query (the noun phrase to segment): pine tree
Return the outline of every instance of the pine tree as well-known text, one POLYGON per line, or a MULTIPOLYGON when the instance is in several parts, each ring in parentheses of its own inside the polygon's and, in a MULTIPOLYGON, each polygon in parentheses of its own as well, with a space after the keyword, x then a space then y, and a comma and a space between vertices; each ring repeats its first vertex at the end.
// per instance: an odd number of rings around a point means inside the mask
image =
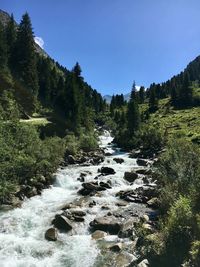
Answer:
POLYGON ((132 87, 131 98, 128 104, 127 111, 127 126, 128 132, 130 136, 134 135, 135 132, 139 129, 140 123, 140 114, 139 110, 138 103, 135 97, 135 86, 132 87))
POLYGON ((145 95, 145 90, 144 86, 141 86, 139 92, 139 101, 140 103, 144 103, 145 95))
POLYGON ((13 14, 12 14, 8 23, 6 27, 6 37, 7 45, 8 61, 8 65, 12 71, 12 69, 13 69, 15 49, 15 45, 17 33, 16 27, 14 19, 13 14))
POLYGON ((78 62, 77 62, 74 67, 73 66, 72 73, 73 71, 76 77, 80 77, 81 76, 81 72, 82 72, 81 68, 78 62))
POLYGON ((155 112, 158 108, 158 99, 156 98, 155 87, 156 86, 152 85, 149 90, 149 112, 155 112))
POLYGON ((18 77, 34 95, 35 96, 37 96, 38 92, 38 78, 36 64, 36 60, 35 45, 32 27, 30 18, 27 12, 22 17, 22 19, 18 29, 17 36, 15 51, 16 51, 15 58, 15 68, 16 74, 18 77))
POLYGON ((0 69, 1 71, 6 69, 7 67, 7 48, 5 34, 3 24, 2 26, 0 22, 0 69))

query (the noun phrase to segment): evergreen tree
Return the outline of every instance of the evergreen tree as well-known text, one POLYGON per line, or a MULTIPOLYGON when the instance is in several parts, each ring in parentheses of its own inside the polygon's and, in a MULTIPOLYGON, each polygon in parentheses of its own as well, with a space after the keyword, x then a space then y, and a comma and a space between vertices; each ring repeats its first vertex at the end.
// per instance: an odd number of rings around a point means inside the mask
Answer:
POLYGON ((81 72, 82 72, 81 68, 78 62, 77 62, 74 67, 73 66, 72 73, 73 71, 76 77, 80 77, 81 76, 81 72))
POLYGON ((5 34, 3 24, 2 26, 0 22, 0 69, 1 71, 6 69, 7 67, 7 48, 5 34))
POLYGON ((149 111, 151 112, 155 112, 158 108, 158 99, 156 97, 155 88, 154 84, 150 87, 149 92, 149 111))
POLYGON ((27 12, 22 17, 21 23, 20 24, 18 28, 16 44, 15 51, 16 51, 15 56, 15 68, 16 74, 18 77, 35 96, 37 96, 38 92, 38 78, 36 64, 36 60, 35 45, 32 27, 30 18, 27 12))
POLYGON ((130 136, 134 135, 135 131, 137 131, 139 129, 140 123, 140 114, 139 110, 138 103, 135 97, 135 86, 132 87, 131 98, 128 104, 127 111, 127 126, 128 132, 130 136))
POLYGON ((8 60, 8 64, 11 70, 13 69, 15 49, 15 45, 17 33, 16 27, 14 19, 13 14, 12 14, 8 23, 6 27, 6 36, 7 46, 8 60))
POLYGON ((145 90, 144 86, 141 86, 139 92, 139 101, 140 103, 144 103, 145 95, 145 90))

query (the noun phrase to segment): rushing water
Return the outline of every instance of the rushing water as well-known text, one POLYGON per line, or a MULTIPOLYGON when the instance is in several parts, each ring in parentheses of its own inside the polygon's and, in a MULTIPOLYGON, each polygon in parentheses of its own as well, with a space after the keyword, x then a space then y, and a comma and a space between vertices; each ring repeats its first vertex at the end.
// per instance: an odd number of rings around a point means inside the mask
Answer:
POLYGON ((100 137, 100 146, 113 155, 106 157, 104 162, 97 166, 69 166, 63 169, 57 171, 55 184, 50 188, 43 191, 42 195, 33 197, 24 201, 23 205, 19 208, 5 212, 0 213, 0 267, 80 267, 82 266, 87 267, 94 266, 99 250, 96 243, 92 239, 88 229, 89 222, 93 220, 96 216, 101 216, 105 215, 106 211, 101 209, 102 205, 108 206, 112 211, 117 209, 116 202, 119 200, 114 196, 118 191, 133 188, 139 186, 141 182, 136 180, 135 184, 131 185, 123 179, 124 173, 136 167, 136 160, 128 158, 128 154, 120 152, 110 144, 112 138, 108 132, 100 137), (51 222, 55 215, 61 212, 61 206, 65 204, 75 202, 83 210, 87 213, 84 223, 74 223, 73 230, 69 233, 58 233, 58 241, 54 242, 49 242, 45 240, 44 235, 45 231, 51 226, 51 222), (99 178, 105 181, 109 179, 112 181, 112 189, 105 190, 99 195, 91 197, 89 201, 95 200, 97 205, 89 208, 84 202, 84 198, 77 194, 78 189, 81 188, 81 182, 77 180, 81 172, 87 172, 86 181, 92 181, 97 174, 98 170, 102 166, 113 167, 117 174, 99 178), (116 157, 123 158, 125 163, 118 164, 112 159, 116 157))

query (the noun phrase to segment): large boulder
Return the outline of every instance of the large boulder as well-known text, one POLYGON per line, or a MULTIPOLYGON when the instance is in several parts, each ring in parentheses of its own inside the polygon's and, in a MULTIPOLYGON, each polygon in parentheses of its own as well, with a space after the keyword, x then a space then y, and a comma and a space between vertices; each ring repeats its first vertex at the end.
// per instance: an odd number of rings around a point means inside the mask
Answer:
POLYGON ((149 261, 146 259, 145 259, 136 266, 138 267, 148 267, 149 265, 149 261))
POLYGON ((136 163, 140 166, 144 166, 144 167, 148 166, 148 160, 138 158, 136 161, 136 163))
POLYGON ((135 181, 138 177, 138 174, 134 172, 125 172, 124 177, 124 179, 131 183, 135 181))
POLYGON ((67 160, 69 164, 75 164, 75 160, 76 161, 74 157, 72 155, 68 155, 67 160))
POLYGON ((70 220, 67 218, 61 215, 56 215, 55 218, 52 223, 53 223, 55 227, 59 229, 60 231, 67 232, 71 230, 72 230, 72 226, 70 220))
POLYGON ((102 167, 100 170, 100 172, 104 175, 111 175, 115 174, 115 170, 113 168, 109 167, 102 167))
POLYGON ((57 231, 56 229, 52 227, 53 228, 49 228, 46 232, 45 235, 45 239, 49 241, 56 241, 58 236, 57 231))
POLYGON ((117 163, 122 164, 124 161, 124 159, 120 158, 114 158, 113 160, 117 163))
POLYGON ((98 230, 104 231, 111 234, 118 234, 118 233, 121 229, 122 225, 118 220, 117 222, 116 218, 110 216, 108 217, 103 217, 94 219, 90 224, 91 227, 93 231, 98 230))
POLYGON ((107 237, 107 233, 103 231, 97 230, 96 231, 92 233, 92 239, 96 240, 104 238, 106 235, 107 237))

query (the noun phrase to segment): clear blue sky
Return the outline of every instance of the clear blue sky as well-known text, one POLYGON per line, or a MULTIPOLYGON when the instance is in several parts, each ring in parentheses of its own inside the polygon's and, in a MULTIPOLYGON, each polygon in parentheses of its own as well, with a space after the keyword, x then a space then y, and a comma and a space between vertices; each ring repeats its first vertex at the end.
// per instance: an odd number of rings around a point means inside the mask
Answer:
POLYGON ((31 17, 35 35, 41 37, 44 41, 44 47, 48 54, 70 70, 77 61, 80 63, 86 81, 103 94, 126 93, 130 91, 133 80, 136 80, 136 84, 147 86, 153 82, 161 82, 166 80, 183 70, 188 63, 200 54, 200 0, 1 0, 0 4, 0 8, 10 13, 12 12, 18 23, 24 11, 28 11, 31 17))

